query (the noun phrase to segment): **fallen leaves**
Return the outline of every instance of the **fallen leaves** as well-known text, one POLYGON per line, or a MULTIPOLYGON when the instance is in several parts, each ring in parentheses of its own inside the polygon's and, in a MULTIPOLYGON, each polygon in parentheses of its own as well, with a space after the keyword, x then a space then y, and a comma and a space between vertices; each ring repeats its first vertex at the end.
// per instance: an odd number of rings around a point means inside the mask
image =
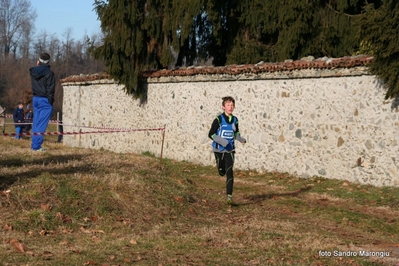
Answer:
POLYGON ((67 215, 61 214, 63 213, 58 212, 56 215, 56 217, 64 223, 69 223, 71 222, 71 218, 67 215))
POLYGON ((92 238, 93 242, 97 242, 95 243, 101 242, 101 238, 95 235, 93 235, 92 238))
POLYGON ((176 202, 182 203, 183 201, 184 203, 184 198, 180 196, 175 196, 175 198, 174 198, 176 202))
POLYGON ((44 251, 43 254, 42 254, 45 259, 49 259, 55 255, 51 252, 49 251, 44 251))
POLYGON ((83 265, 96 265, 96 263, 92 260, 90 260, 88 261, 83 265))
MULTIPOLYGON (((52 165, 50 156, 43 172, 50 173, 53 166, 62 168, 53 178, 27 179, 31 184, 21 188, 19 181, 7 192, 0 191, 0 200, 2 204, 0 224, 5 239, 15 238, 14 245, 3 242, 2 261, 6 256, 15 261, 24 261, 26 266, 38 263, 56 265, 68 263, 72 265, 130 265, 134 264, 157 265, 179 264, 196 265, 213 260, 220 264, 227 261, 237 265, 262 265, 266 264, 287 265, 313 265, 318 258, 313 258, 311 250, 326 245, 336 246, 352 239, 362 243, 376 239, 385 239, 398 244, 397 237, 382 233, 389 230, 370 227, 361 227, 361 223, 352 225, 348 220, 331 220, 337 209, 342 219, 341 212, 363 212, 373 220, 381 211, 378 221, 387 228, 396 228, 397 220, 397 206, 388 207, 377 197, 365 197, 364 211, 361 204, 349 199, 347 194, 342 199, 339 192, 351 189, 374 195, 374 190, 363 186, 359 188, 348 181, 331 181, 319 178, 320 186, 312 179, 301 182, 294 178, 291 184, 289 179, 279 175, 237 172, 238 182, 236 197, 242 204, 237 208, 226 207, 224 192, 225 178, 216 178, 213 169, 211 176, 206 168, 201 175, 193 170, 191 174, 175 175, 169 181, 170 167, 166 164, 166 174, 139 178, 131 167, 135 160, 128 160, 119 165, 122 171, 116 171, 110 166, 110 171, 117 172, 108 179, 94 169, 99 169, 107 174, 104 163, 109 153, 101 153, 101 162, 90 156, 87 160, 74 152, 70 157, 62 155, 56 158, 58 164, 52 165), (79 192, 78 199, 73 199, 74 194, 66 194, 62 199, 58 193, 57 181, 70 182, 74 192, 79 192), (80 161, 84 164, 79 180, 64 174, 64 169, 77 170, 80 161), (300 193, 308 190, 299 188, 311 185, 315 188, 309 193, 300 193), (35 258, 29 258, 29 252, 35 252, 35 258), (376 207, 370 208, 371 199, 376 207), (187 176, 196 182, 188 181, 187 176), (285 257, 284 261, 280 260, 281 255, 285 257), (91 168, 91 164, 100 167, 91 168), (358 234, 365 234, 361 239, 358 234), (125 164, 130 167, 124 170, 125 164)), ((38 165, 32 165, 31 172, 36 173, 38 165)), ((149 173, 144 163, 139 166, 149 173)), ((323 259, 324 264, 332 261, 323 259)), ((389 194, 381 194, 387 198, 389 194)), ((391 197, 396 202, 398 198, 391 197)))
POLYGON ((85 217, 83 220, 86 222, 97 222, 99 219, 99 217, 94 215, 90 217, 85 217))
POLYGON ((52 205, 48 204, 41 204, 41 209, 45 211, 51 211, 52 209, 52 205))
POLYGON ((7 199, 10 199, 10 194, 11 190, 8 190, 4 191, 0 191, 0 195, 6 196, 7 199))
MULTIPOLYGON (((28 255, 36 256, 37 254, 31 250, 29 250, 26 244, 22 242, 15 238, 11 238, 6 241, 6 243, 10 244, 14 250, 20 253, 24 253, 28 255)), ((71 252, 80 253, 80 251, 78 250, 73 250, 74 245, 73 244, 66 241, 59 243, 62 245, 64 245, 68 247, 71 252)), ((50 251, 43 251, 42 255, 44 259, 50 259, 54 257, 54 253, 50 251)), ((41 235, 45 235, 44 230, 42 230, 41 235)))
POLYGON ((99 233, 103 234, 106 233, 102 230, 89 230, 82 226, 81 228, 80 226, 80 230, 84 233, 91 234, 101 234, 99 233))
POLYGON ((5 224, 4 226, 4 230, 10 231, 14 230, 13 229, 12 225, 8 224, 5 224))
POLYGON ((24 244, 18 241, 18 239, 12 238, 14 239, 10 239, 9 242, 13 248, 17 251, 21 253, 23 253, 27 251, 27 246, 24 244))
POLYGON ((52 230, 44 230, 44 229, 39 232, 40 235, 45 236, 51 234, 56 234, 56 231, 52 230))
POLYGON ((116 217, 116 221, 121 222, 125 225, 129 225, 132 224, 131 220, 128 218, 127 218, 120 216, 117 215, 116 217))

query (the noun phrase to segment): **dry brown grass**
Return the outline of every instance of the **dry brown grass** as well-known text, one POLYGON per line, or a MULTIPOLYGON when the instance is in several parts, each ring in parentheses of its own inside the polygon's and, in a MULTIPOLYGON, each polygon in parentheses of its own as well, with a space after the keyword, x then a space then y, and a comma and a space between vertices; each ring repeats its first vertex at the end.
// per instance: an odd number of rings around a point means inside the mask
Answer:
POLYGON ((0 259, 1 265, 396 265, 399 260, 399 223, 398 218, 399 188, 377 188, 340 181, 317 178, 303 179, 280 173, 259 173, 237 170, 234 196, 238 206, 226 205, 224 193, 224 178, 218 177, 214 168, 167 160, 162 161, 149 155, 119 154, 105 151, 71 148, 46 140, 45 147, 47 151, 42 153, 29 151, 30 139, 18 141, 8 137, 1 137, 0 142, 0 259), (334 251, 358 252, 362 251, 388 251, 391 256, 382 258, 374 256, 334 256, 334 251), (318 251, 332 252, 332 257, 322 257, 318 251))

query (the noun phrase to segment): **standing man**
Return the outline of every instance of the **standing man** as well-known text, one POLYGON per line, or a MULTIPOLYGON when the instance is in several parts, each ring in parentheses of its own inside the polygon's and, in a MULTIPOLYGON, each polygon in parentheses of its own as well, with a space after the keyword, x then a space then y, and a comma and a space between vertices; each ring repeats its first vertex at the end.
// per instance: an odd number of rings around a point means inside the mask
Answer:
MULTIPOLYGON (((33 119, 32 134, 37 133, 43 133, 46 131, 52 113, 53 107, 55 88, 55 79, 54 74, 49 65, 50 55, 46 53, 41 53, 39 59, 36 64, 38 66, 30 68, 30 73, 32 85, 33 101, 33 106, 34 114, 33 119)), ((42 144, 44 139, 44 135, 33 135, 32 140, 31 149, 35 151, 43 151, 42 144)))

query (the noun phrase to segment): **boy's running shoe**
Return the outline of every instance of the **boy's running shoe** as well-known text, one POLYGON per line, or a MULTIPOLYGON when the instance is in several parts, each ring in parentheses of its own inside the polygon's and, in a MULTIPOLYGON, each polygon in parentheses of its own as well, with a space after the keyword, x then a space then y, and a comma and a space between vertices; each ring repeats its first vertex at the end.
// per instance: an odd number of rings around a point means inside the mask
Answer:
POLYGON ((235 205, 232 198, 232 195, 228 194, 230 195, 227 195, 227 203, 230 205, 235 205))

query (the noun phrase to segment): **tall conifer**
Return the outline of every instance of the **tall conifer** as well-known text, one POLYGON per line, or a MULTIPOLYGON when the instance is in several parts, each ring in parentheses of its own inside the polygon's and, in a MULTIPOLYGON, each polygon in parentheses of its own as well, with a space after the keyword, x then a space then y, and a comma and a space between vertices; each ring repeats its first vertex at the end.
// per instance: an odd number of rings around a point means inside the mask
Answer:
MULTIPOLYGON (((361 12, 367 3, 363 0, 279 0, 149 0, 95 0, 95 7, 101 21, 101 25, 105 35, 104 44, 95 50, 95 58, 105 61, 109 74, 125 86, 127 92, 139 96, 142 92, 140 73, 145 70, 169 68, 198 64, 212 58, 213 65, 256 63, 260 61, 273 62, 300 58, 308 55, 338 57, 354 54, 360 48, 360 40, 358 34, 360 27, 359 21, 365 17, 361 12)), ((386 0, 383 4, 392 10, 398 7, 394 0, 386 0)), ((382 0, 367 0, 377 8, 382 4, 382 0)), ((375 18, 382 28, 384 23, 377 15, 372 15, 370 19, 375 18)), ((393 75, 380 77, 393 81, 393 75)), ((378 37, 368 39, 364 37, 365 41, 374 42, 378 37)), ((387 22, 393 27, 395 23, 394 18, 388 21, 387 22)), ((372 27, 373 21, 364 20, 371 25, 365 27, 372 27)), ((391 73, 381 70, 381 74, 389 75, 391 73)), ((374 13, 378 15, 381 10, 376 9, 374 13)), ((393 33, 386 33, 390 36, 397 36, 393 33)), ((381 60, 381 55, 376 61, 381 60)))
POLYGON ((360 22, 361 32, 361 40, 363 45, 368 47, 367 51, 373 55, 374 59, 370 67, 370 72, 380 78, 386 89, 385 99, 399 97, 399 2, 396 0, 383 0, 381 6, 371 4, 367 6, 364 14, 360 22))

